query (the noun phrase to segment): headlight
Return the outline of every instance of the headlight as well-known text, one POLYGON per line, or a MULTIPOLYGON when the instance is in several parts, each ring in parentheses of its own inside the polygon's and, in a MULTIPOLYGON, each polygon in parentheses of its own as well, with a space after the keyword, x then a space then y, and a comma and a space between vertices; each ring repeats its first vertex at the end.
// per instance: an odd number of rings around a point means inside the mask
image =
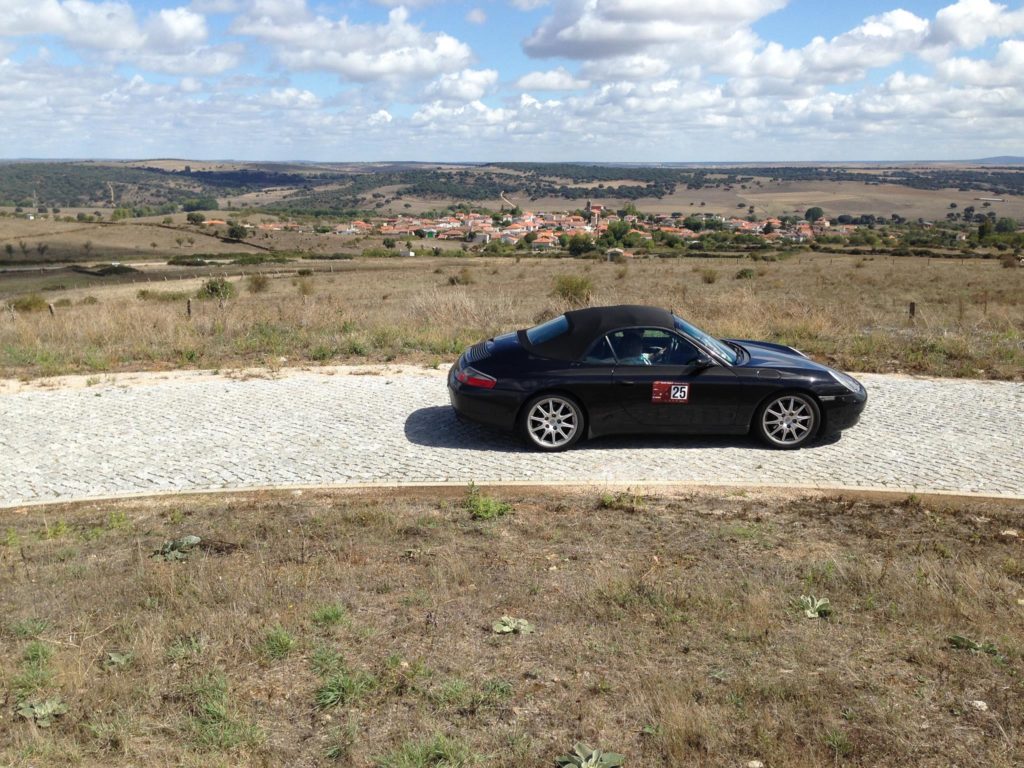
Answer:
POLYGON ((863 391, 862 385, 854 378, 842 372, 833 369, 829 369, 829 372, 836 381, 848 389, 852 392, 859 394, 863 391))

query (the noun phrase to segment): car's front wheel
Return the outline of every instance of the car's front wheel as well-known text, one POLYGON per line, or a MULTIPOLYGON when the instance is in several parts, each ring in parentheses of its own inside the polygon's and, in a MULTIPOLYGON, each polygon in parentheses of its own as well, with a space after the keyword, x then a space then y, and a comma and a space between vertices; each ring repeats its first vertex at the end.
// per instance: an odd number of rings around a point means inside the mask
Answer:
POLYGON ((810 396, 800 393, 784 393, 770 399, 762 405, 757 414, 756 429, 760 438, 770 446, 783 449, 796 449, 805 445, 814 438, 820 423, 820 410, 816 401, 810 396))
POLYGON ((581 408, 572 398, 557 394, 546 394, 535 397, 526 404, 520 423, 520 430, 522 435, 531 446, 546 451, 560 451, 571 447, 582 437, 584 426, 584 416, 581 408))

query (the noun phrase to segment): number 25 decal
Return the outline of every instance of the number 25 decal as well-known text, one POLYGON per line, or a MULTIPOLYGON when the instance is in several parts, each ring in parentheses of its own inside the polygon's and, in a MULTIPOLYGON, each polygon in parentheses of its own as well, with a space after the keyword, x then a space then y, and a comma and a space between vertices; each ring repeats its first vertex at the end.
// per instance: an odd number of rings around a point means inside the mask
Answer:
POLYGON ((690 391, 690 385, 685 383, 659 381, 653 382, 652 397, 652 402, 657 403, 661 403, 684 404, 688 402, 690 391))

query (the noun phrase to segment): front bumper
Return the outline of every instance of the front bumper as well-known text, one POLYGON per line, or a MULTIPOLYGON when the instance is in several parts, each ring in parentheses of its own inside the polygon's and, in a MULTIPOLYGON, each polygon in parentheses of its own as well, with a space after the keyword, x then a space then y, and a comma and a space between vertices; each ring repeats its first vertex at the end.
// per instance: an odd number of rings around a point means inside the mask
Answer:
POLYGON ((852 427, 857 424, 867 403, 867 394, 865 390, 863 393, 852 393, 836 396, 831 401, 820 397, 823 413, 823 423, 822 434, 831 435, 852 427))

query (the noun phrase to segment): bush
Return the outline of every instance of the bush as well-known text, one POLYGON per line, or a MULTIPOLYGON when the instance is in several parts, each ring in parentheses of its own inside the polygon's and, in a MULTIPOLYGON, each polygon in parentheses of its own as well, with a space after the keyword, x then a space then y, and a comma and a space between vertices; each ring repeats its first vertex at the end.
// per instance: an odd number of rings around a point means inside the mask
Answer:
POLYGON ((713 284, 717 281, 718 275, 716 270, 709 268, 701 269, 701 276, 704 284, 713 284))
POLYGON ((36 293, 32 293, 16 298, 9 304, 15 311, 26 312, 42 311, 46 310, 48 305, 46 300, 40 295, 36 293))
POLYGON ((457 274, 449 277, 448 282, 449 285, 468 285, 474 283, 474 278, 468 268, 463 267, 457 274))
POLYGON ((166 264, 173 266, 177 266, 200 267, 207 266, 209 262, 196 256, 175 256, 168 260, 166 264))
POLYGON ((188 292, 170 291, 161 291, 146 289, 142 289, 137 292, 137 297, 141 300, 145 301, 166 302, 185 301, 189 296, 188 292))
POLYGON ((735 275, 735 279, 753 279, 755 276, 755 271, 750 268, 743 268, 738 271, 735 275))
POLYGON ((237 293, 235 286, 226 279, 222 277, 216 277, 210 279, 203 283, 196 295, 200 299, 226 299, 234 297, 237 293))
POLYGON ((248 290, 252 293, 261 293, 266 291, 269 286, 269 278, 262 274, 251 274, 246 279, 248 290))
POLYGON ((1017 268, 1020 264, 1019 257, 1012 254, 1005 254, 1000 257, 1000 262, 1003 268, 1017 268))
POLYGON ((560 275, 555 277, 553 295, 576 305, 582 305, 587 303, 592 299, 593 289, 591 280, 587 277, 570 275, 560 275))

